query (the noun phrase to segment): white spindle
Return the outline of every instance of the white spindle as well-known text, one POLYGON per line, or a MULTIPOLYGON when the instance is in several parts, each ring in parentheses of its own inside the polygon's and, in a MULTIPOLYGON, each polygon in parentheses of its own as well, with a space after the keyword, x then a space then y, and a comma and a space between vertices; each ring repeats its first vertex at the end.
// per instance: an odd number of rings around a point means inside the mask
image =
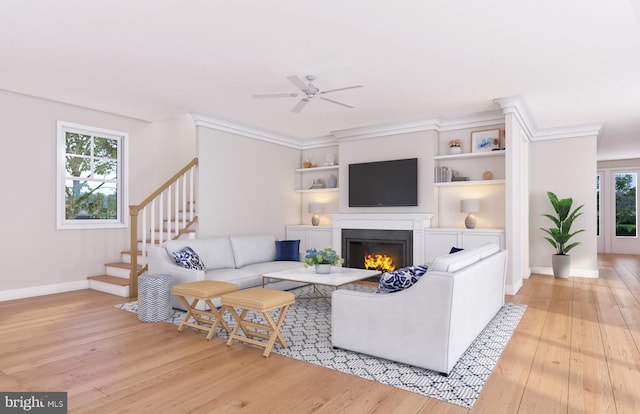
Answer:
POLYGON ((154 198, 151 202, 149 207, 151 212, 150 223, 150 241, 151 245, 155 245, 155 217, 156 209, 155 200, 154 198))

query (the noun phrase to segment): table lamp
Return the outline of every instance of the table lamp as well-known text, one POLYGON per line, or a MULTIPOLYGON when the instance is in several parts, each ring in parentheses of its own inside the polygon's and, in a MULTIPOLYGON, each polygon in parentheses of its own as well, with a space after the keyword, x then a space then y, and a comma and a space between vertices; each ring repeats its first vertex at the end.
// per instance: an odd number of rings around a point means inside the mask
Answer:
POLYGON ((309 203, 308 208, 309 215, 310 214, 312 214, 312 219, 311 219, 313 227, 314 226, 318 226, 319 224, 319 219, 320 221, 318 214, 323 212, 322 211, 322 204, 318 203, 309 203))
POLYGON ((472 214, 479 211, 480 204, 479 200, 475 199, 468 199, 466 200, 460 200, 460 212, 469 213, 465 219, 465 225, 467 229, 474 229, 476 225, 476 217, 472 214))

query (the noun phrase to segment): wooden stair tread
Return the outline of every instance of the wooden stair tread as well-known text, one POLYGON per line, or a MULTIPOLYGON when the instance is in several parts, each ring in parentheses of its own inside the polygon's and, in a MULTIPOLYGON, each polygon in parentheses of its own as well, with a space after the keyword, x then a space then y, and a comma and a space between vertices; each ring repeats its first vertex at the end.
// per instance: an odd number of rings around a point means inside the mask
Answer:
POLYGON ((106 275, 99 275, 97 276, 92 276, 88 277, 88 279, 106 283, 108 283, 121 286, 128 286, 129 284, 129 280, 124 278, 114 276, 106 275))

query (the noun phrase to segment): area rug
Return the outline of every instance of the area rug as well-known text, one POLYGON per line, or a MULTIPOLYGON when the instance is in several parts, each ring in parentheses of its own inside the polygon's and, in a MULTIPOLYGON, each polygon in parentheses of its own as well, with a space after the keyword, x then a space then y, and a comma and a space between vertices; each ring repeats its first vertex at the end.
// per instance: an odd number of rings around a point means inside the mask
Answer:
MULTIPOLYGON (((334 349, 331 344, 330 305, 323 299, 297 300, 289 309, 281 330, 290 347, 284 348, 276 342, 272 352, 399 388, 412 392, 469 408, 474 404, 526 309, 526 305, 506 303, 465 352, 448 377, 433 371, 362 354, 341 349, 334 349)), ((183 311, 175 310, 167 322, 179 324, 184 315, 183 311)), ((116 305, 117 308, 137 313, 137 302, 116 305)), ((297 297, 310 294, 311 288, 307 286, 293 290, 297 297)), ((370 286, 350 285, 346 288, 358 290, 373 290, 370 286)), ((215 334, 224 338, 229 337, 225 330, 218 329, 215 334)), ((232 316, 227 312, 224 317, 228 322, 232 322, 232 316)), ((255 314, 254 320, 261 321, 261 315, 255 314)))

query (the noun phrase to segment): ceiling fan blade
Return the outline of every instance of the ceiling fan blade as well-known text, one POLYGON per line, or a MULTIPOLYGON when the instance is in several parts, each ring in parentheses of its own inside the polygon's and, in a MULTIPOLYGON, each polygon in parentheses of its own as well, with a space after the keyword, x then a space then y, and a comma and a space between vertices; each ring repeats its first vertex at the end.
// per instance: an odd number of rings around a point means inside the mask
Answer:
POLYGON ((355 85, 353 86, 345 87, 328 90, 322 91, 321 90, 320 94, 324 94, 332 92, 341 91, 345 90, 359 88, 364 86, 362 85, 355 85))
POLYGON ((317 97, 323 100, 349 108, 353 108, 355 107, 341 102, 340 102, 330 99, 323 97, 317 97))
POLYGON ((310 100, 306 98, 303 98, 292 108, 291 112, 297 113, 301 112, 304 107, 309 101, 310 100))
POLYGON ((308 88, 307 87, 307 86, 302 79, 297 76, 290 76, 286 78, 299 89, 303 91, 308 88))
POLYGON ((268 94, 252 94, 253 98, 270 98, 289 97, 296 97, 299 95, 296 93, 272 93, 268 94))

